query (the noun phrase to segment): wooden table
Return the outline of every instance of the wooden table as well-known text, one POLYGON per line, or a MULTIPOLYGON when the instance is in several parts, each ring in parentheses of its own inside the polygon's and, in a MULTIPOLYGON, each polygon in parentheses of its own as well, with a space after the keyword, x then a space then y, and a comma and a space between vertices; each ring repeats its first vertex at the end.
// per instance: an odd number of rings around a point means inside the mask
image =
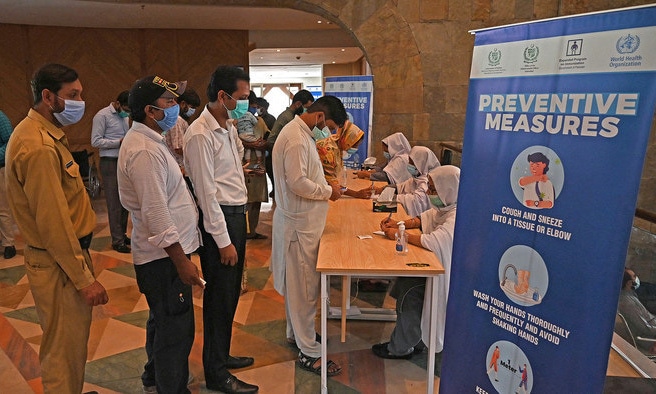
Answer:
MULTIPOLYGON (((322 345, 321 372, 321 392, 327 394, 327 340, 328 280, 331 275, 345 276, 382 277, 415 276, 425 277, 434 282, 437 276, 444 273, 443 267, 433 252, 413 245, 408 245, 408 252, 405 256, 396 255, 394 242, 382 236, 372 234, 372 232, 380 229, 378 224, 389 214, 372 212, 372 200, 366 200, 344 197, 330 204, 326 226, 321 240, 317 268, 321 275, 321 325, 322 345), (373 239, 359 239, 357 235, 372 235, 373 239), (424 267, 412 267, 409 263, 429 264, 424 267)), ((428 366, 427 375, 428 393, 433 393, 434 379, 436 320, 436 303, 432 303, 431 307, 428 366)), ((368 181, 349 179, 349 188, 357 190, 372 183, 368 181)), ((394 219, 408 218, 399 205, 399 213, 392 214, 394 219)), ((342 336, 345 336, 346 313, 342 312, 342 336)), ((431 300, 436 298, 436 286, 432 286, 431 300)), ((345 305, 345 291, 343 286, 342 293, 343 299, 342 305, 345 305)))

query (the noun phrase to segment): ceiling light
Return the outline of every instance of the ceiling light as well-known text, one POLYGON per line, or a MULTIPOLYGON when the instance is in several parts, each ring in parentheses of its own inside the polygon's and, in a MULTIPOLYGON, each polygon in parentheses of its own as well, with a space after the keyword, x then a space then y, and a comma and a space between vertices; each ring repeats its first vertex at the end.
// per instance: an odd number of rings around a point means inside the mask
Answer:
POLYGON ((332 61, 332 64, 335 64, 336 62, 337 61, 332 61))
POLYGON ((276 49, 276 52, 280 52, 280 49, 276 49))
POLYGON ((345 49, 343 48, 342 47, 341 52, 345 52, 345 49))
POLYGON ((318 20, 317 23, 320 24, 323 22, 320 20, 318 20))

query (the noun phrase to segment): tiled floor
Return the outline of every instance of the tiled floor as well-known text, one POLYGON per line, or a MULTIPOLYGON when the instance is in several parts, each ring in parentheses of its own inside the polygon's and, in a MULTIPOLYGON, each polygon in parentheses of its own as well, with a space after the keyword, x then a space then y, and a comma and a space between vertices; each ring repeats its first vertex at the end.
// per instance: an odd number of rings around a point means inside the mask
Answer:
MULTIPOLYGON (((148 304, 138 290, 130 255, 117 253, 111 249, 104 198, 92 201, 99 217, 91 252, 98 278, 109 292, 110 303, 94 309, 84 391, 96 390, 100 393, 142 393, 140 377, 145 360, 144 343, 148 304)), ((319 393, 320 381, 318 376, 299 369, 295 364, 297 351, 286 344, 283 298, 274 291, 269 266, 272 213, 270 204, 263 204, 258 231, 269 236, 268 240, 249 240, 247 244, 248 290, 241 298, 234 324, 232 354, 253 356, 256 362, 252 367, 233 371, 240 379, 260 385, 260 393, 319 393)), ((339 343, 339 321, 330 319, 328 327, 330 357, 342 365, 344 373, 329 380, 329 392, 335 393, 421 393, 426 391, 425 373, 426 355, 415 357, 411 360, 381 360, 370 352, 371 344, 388 339, 393 327, 393 323, 348 321, 347 343, 339 343)), ((42 393, 38 356, 41 334, 23 264, 23 242, 18 234, 17 244, 18 256, 8 260, 0 259, 0 393, 42 393)), ((189 389, 194 393, 210 392, 205 387, 201 360, 202 346, 202 291, 195 289, 194 296, 196 323, 196 339, 190 357, 190 368, 195 378, 189 389)), ((393 307, 394 301, 382 293, 356 293, 354 287, 352 304, 361 307, 382 306, 393 307)), ((331 289, 333 303, 340 302, 338 282, 331 289)), ((198 264, 198 257, 194 255, 193 260, 198 264)), ((440 381, 436 376, 436 388, 440 381)))
MULTIPOLYGON (((94 308, 84 391, 96 390, 100 393, 141 393, 140 375, 145 361, 144 340, 148 307, 144 297, 138 290, 130 255, 112 251, 104 201, 102 196, 92 202, 99 218, 90 250, 98 279, 108 291, 111 301, 106 305, 94 308)), ((299 369, 295 364, 297 351, 286 344, 283 298, 273 289, 272 278, 268 269, 271 243, 272 204, 263 204, 258 231, 270 237, 266 240, 249 240, 247 244, 248 292, 242 295, 235 319, 232 346, 232 354, 253 356, 256 362, 252 367, 233 371, 240 379, 260 385, 260 393, 319 393, 320 381, 318 376, 299 369)), ((0 259, 0 393, 42 393, 38 356, 41 333, 23 264, 23 241, 17 233, 18 256, 8 260, 0 259)), ((369 349, 372 344, 388 338, 393 327, 392 323, 349 321, 347 343, 339 343, 339 321, 329 320, 329 356, 343 366, 343 374, 329 380, 329 392, 344 393, 396 393, 425 391, 425 356, 409 361, 385 361, 374 356, 369 349)), ((201 358, 202 350, 202 291, 196 289, 194 293, 196 324, 196 338, 190 357, 190 370, 196 378, 190 388, 195 393, 210 392, 205 388, 201 358)), ((363 308, 375 305, 393 307, 394 302, 382 293, 361 293, 352 303, 363 308)), ((339 286, 333 286, 333 303, 339 302, 339 286)), ((198 264, 198 255, 191 258, 198 264)))

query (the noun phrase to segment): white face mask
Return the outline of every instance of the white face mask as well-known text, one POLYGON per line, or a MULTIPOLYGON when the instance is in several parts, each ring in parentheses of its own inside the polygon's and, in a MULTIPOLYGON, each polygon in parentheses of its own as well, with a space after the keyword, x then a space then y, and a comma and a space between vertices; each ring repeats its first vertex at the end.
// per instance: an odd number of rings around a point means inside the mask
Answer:
POLYGON ((58 96, 57 97, 63 100, 65 105, 63 111, 58 113, 53 111, 53 115, 62 126, 72 125, 80 121, 84 114, 85 110, 85 102, 83 101, 72 100, 64 99, 58 96))
POLYGON ((640 280, 636 274, 635 279, 633 282, 633 284, 632 288, 635 290, 639 288, 640 284, 640 280))

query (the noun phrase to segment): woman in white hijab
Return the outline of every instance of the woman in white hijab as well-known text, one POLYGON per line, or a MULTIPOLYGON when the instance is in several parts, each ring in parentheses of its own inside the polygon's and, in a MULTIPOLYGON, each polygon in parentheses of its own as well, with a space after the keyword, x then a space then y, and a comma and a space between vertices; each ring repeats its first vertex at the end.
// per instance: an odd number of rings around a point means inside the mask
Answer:
MULTIPOLYGON (((429 174, 429 187, 428 196, 433 207, 419 216, 404 221, 406 228, 421 228, 422 234, 408 234, 408 242, 434 252, 445 269, 444 275, 438 276, 437 285, 437 341, 436 351, 440 352, 443 348, 447 299, 448 294, 458 189, 461 169, 448 165, 434 168, 429 174)), ((430 289, 426 289, 426 278, 399 277, 391 291, 391 295, 397 299, 397 322, 389 342, 374 345, 371 350, 379 357, 393 359, 410 359, 414 352, 421 352, 423 348, 422 340, 427 344, 429 304, 426 299, 431 293, 430 289)), ((381 223, 381 228, 389 239, 394 239, 397 228, 397 220, 384 219, 381 223)))
POLYGON ((397 132, 387 137, 382 140, 383 153, 388 163, 380 170, 376 172, 364 171, 359 171, 356 175, 360 178, 368 178, 374 181, 385 181, 391 184, 397 184, 403 182, 411 177, 407 169, 411 147, 407 139, 403 133, 397 132))
MULTIPOLYGON (((439 161, 433 151, 426 147, 422 146, 416 146, 411 149, 409 156, 408 172, 413 176, 409 179, 396 185, 397 193, 397 201, 402 204, 407 214, 413 217, 418 216, 425 211, 430 209, 431 205, 427 194, 428 188, 428 173, 432 170, 440 165, 439 161)), ((376 189, 376 193, 380 193, 385 186, 376 189)))

